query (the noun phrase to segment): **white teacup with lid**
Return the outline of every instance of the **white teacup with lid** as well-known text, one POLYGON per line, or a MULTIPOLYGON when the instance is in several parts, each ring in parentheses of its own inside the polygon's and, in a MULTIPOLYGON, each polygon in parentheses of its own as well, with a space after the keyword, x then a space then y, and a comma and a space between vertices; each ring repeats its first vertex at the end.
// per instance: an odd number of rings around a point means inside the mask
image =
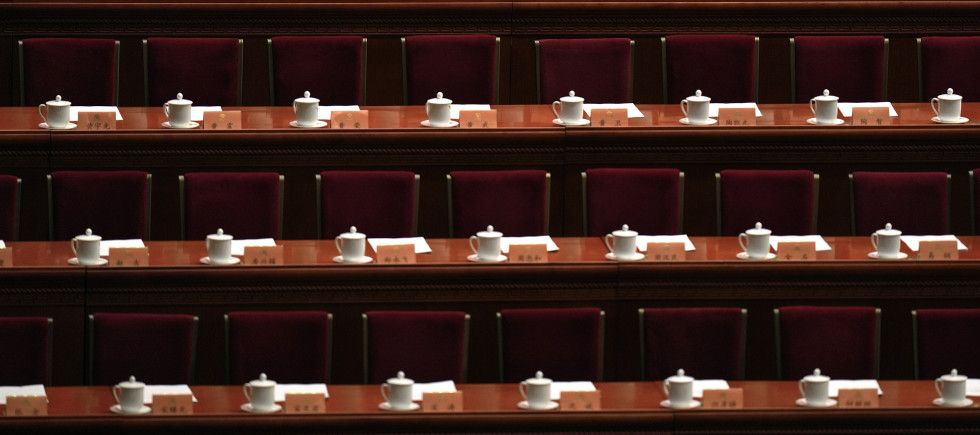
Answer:
POLYGON ((960 122, 961 106, 963 97, 954 93, 952 88, 948 88, 946 93, 931 99, 930 104, 937 117, 932 120, 939 122, 944 123, 960 122))
POLYGON ((679 369, 676 375, 666 378, 663 383, 663 391, 668 396, 668 400, 661 402, 662 406, 674 408, 690 408, 701 404, 693 398, 693 390, 694 378, 686 375, 684 369, 679 369))
POLYGON ((699 88, 694 95, 682 100, 680 104, 682 111, 688 123, 694 125, 704 125, 709 123, 709 110, 711 98, 703 95, 699 88))
POLYGON ((606 235, 603 240, 610 254, 607 254, 607 258, 611 255, 611 259, 627 261, 637 259, 636 244, 637 232, 629 229, 629 226, 624 224, 621 229, 606 235))
POLYGON ((412 402, 412 391, 414 384, 413 380, 406 377, 404 371, 398 371, 395 377, 389 378, 386 382, 381 385, 381 394, 386 401, 379 406, 383 409, 395 411, 400 411, 417 409, 417 405, 412 402))
POLYGON ((174 128, 188 128, 192 126, 191 115, 193 102, 183 98, 183 93, 177 93, 176 99, 172 99, 163 104, 164 113, 168 120, 169 127, 174 128))
POLYGON ((562 96, 559 100, 552 103, 552 109, 554 114, 562 124, 575 125, 583 124, 587 121, 583 121, 584 103, 584 98, 575 95, 575 91, 571 90, 568 96, 562 96), (558 110, 560 105, 560 113, 558 110))
POLYGON ((250 412, 264 413, 277 411, 282 408, 275 403, 275 393, 276 381, 268 379, 266 373, 261 373, 259 378, 248 382, 243 385, 243 392, 249 402, 241 407, 250 412))
POLYGON ((351 226, 349 232, 342 233, 335 237, 335 245, 340 255, 342 261, 346 263, 355 262, 363 262, 365 255, 365 250, 366 234, 357 232, 356 226, 351 226))
POLYGON ((118 404, 112 409, 124 414, 135 414, 145 412, 149 409, 144 410, 144 393, 145 383, 136 381, 135 376, 130 376, 128 380, 118 383, 112 387, 112 392, 114 397, 118 404))
POLYGON ((830 377, 823 375, 818 367, 811 375, 804 376, 798 383, 798 389, 803 397, 796 402, 802 406, 814 406, 819 407, 832 405, 837 402, 829 398, 829 389, 830 377))
POLYGON ((893 228, 891 223, 886 223, 885 228, 878 230, 871 235, 871 242, 877 253, 877 258, 882 259, 896 259, 901 256, 900 247, 901 236, 902 232, 893 228))
POLYGON ((229 234, 225 234, 222 228, 218 228, 216 233, 208 235, 206 239, 206 248, 208 252, 210 264, 220 265, 233 263, 232 253, 232 246, 233 236, 229 234))
POLYGON ((451 116, 451 108, 452 100, 444 97, 442 92, 437 92, 436 97, 428 100, 427 101, 425 106, 428 119, 428 126, 433 127, 448 127, 452 125, 451 116))
POLYGON ((79 265, 98 265, 101 259, 100 254, 100 246, 102 237, 93 234, 91 229, 87 228, 84 234, 74 237, 71 241, 71 248, 76 257, 77 261, 79 265))
POLYGON ((738 239, 740 245, 744 251, 741 255, 748 259, 760 260, 765 259, 769 256, 771 230, 763 228, 761 222, 757 222, 753 228, 749 229, 744 232, 739 234, 738 239))
POLYGON ((54 100, 48 101, 39 105, 38 110, 44 122, 39 126, 54 129, 64 129, 69 127, 71 101, 62 100, 61 95, 57 95, 54 100))
POLYGON ((558 405, 551 400, 551 393, 552 379, 545 378, 542 371, 537 371, 533 377, 521 382, 519 386, 519 390, 525 401, 519 404, 520 407, 535 410, 552 409, 558 405))
POLYGON ((469 242, 471 249, 475 254, 474 261, 499 261, 501 256, 501 240, 503 235, 501 232, 495 231, 493 225, 488 225, 486 230, 478 232, 469 238, 469 242), (473 242, 477 242, 475 246, 473 242))
POLYGON ((830 90, 824 89, 823 94, 810 99, 809 105, 815 117, 811 123, 820 124, 835 124, 840 122, 837 117, 838 105, 839 98, 830 94, 830 90))
POLYGON ((316 127, 317 125, 319 109, 319 99, 311 97, 311 93, 309 91, 305 91, 303 97, 297 98, 294 100, 293 105, 294 112, 296 116, 296 126, 301 127, 316 127))
POLYGON ((945 374, 935 379, 934 386, 937 392, 941 397, 934 400, 934 404, 942 406, 966 406, 972 404, 973 400, 966 398, 966 390, 967 376, 959 374, 957 370, 953 369, 950 374, 945 374))

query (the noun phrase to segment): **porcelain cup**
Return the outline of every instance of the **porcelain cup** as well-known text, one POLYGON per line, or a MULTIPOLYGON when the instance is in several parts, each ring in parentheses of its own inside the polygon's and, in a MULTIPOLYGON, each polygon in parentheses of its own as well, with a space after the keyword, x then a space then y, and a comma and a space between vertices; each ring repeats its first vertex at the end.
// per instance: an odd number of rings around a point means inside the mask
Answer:
POLYGON ((941 122, 954 122, 960 120, 961 110, 962 96, 954 94, 952 88, 949 88, 946 93, 931 99, 931 105, 933 110, 941 122))
POLYGON ((487 231, 481 231, 470 237, 469 242, 472 251, 477 255, 480 260, 487 261, 496 261, 501 256, 501 241, 503 234, 494 230, 492 225, 487 227, 487 231))
POLYGON ((71 247, 80 265, 97 265, 100 260, 100 246, 102 237, 97 235, 92 234, 91 229, 86 229, 85 234, 74 237, 71 241, 71 247))
POLYGON ((871 235, 872 244, 877 252, 879 258, 886 259, 894 259, 899 257, 900 252, 901 230, 893 229, 891 224, 887 223, 885 228, 878 230, 871 235))
POLYGON ((582 122, 584 110, 584 98, 576 96, 574 91, 570 91, 568 96, 561 97, 559 100, 552 103, 552 109, 555 116, 564 124, 578 124, 582 122))
POLYGON ((66 128, 70 120, 70 111, 71 101, 62 100, 60 95, 57 95, 54 100, 48 101, 39 105, 38 108, 40 115, 49 128, 57 129, 66 128))
POLYGON ((519 386, 520 393, 527 403, 528 409, 546 409, 552 405, 551 396, 552 379, 544 378, 542 371, 538 371, 534 377, 521 382, 519 386))
POLYGON ((436 98, 429 99, 426 103, 426 113, 429 121, 429 125, 433 127, 447 127, 451 125, 451 107, 452 101, 451 99, 443 98, 443 93, 438 91, 436 98))
POLYGON ((810 99, 809 105, 816 119, 817 124, 832 124, 836 123, 838 119, 837 114, 839 97, 830 95, 829 90, 825 89, 822 95, 810 99))
POLYGON ((412 379, 406 378, 404 372, 399 371, 395 377, 389 379, 381 385, 381 393, 391 410, 406 410, 411 409, 413 404, 412 397, 412 391, 414 383, 412 379))
POLYGON ((192 101, 190 100, 184 99, 182 94, 178 93, 176 99, 170 100, 163 105, 164 113, 171 127, 178 128, 185 128, 191 126, 192 101))
POLYGON ((738 236, 739 243, 749 259, 764 259, 768 256, 770 249, 770 242, 771 230, 763 228, 761 223, 757 222, 754 228, 746 230, 738 236))
POLYGON ((829 385, 830 379, 828 376, 822 375, 819 369, 815 369, 813 375, 808 375, 799 380, 798 387, 800 392, 803 396, 807 404, 811 406, 823 406, 829 402, 829 385))
POLYGON ((276 382, 268 379, 265 373, 261 373, 259 379, 248 382, 243 385, 243 390, 244 394, 251 405, 253 410, 257 412, 268 412, 274 409, 275 405, 275 392, 276 382))
POLYGON ((130 376, 128 381, 121 382, 112 387, 112 393, 123 414, 135 414, 140 412, 144 405, 144 392, 145 384, 142 382, 137 382, 134 376, 130 376))
POLYGON ((709 111, 711 98, 702 95, 701 90, 697 90, 693 96, 690 96, 680 102, 682 112, 690 124, 695 125, 703 125, 709 123, 709 111))
POLYGON ((954 406, 966 403, 966 390, 967 376, 958 374, 957 370, 953 369, 950 374, 945 374, 940 377, 935 379, 934 384, 936 390, 942 398, 945 404, 954 406))
POLYGON ((356 227, 352 226, 349 232, 343 233, 335 237, 335 244, 344 262, 355 262, 360 261, 364 258, 365 254, 366 235, 357 231, 356 227))
POLYGON ((629 229, 628 225, 623 225, 622 230, 617 230, 605 236, 604 241, 605 245, 617 260, 632 260, 636 252, 636 241, 638 233, 629 229))
POLYGON ((208 235, 206 239, 206 246, 211 264, 230 264, 232 261, 232 246, 233 236, 229 234, 225 234, 220 227, 215 234, 208 235))
POLYGON ((664 392, 668 397, 671 407, 680 408, 689 407, 693 401, 693 389, 694 377, 686 376, 683 369, 679 369, 677 375, 669 377, 664 380, 663 387, 664 392))
POLYGON ((319 99, 310 97, 310 91, 305 91, 303 97, 296 98, 293 103, 293 107, 296 118, 297 125, 301 127, 315 127, 318 119, 319 105, 319 99))

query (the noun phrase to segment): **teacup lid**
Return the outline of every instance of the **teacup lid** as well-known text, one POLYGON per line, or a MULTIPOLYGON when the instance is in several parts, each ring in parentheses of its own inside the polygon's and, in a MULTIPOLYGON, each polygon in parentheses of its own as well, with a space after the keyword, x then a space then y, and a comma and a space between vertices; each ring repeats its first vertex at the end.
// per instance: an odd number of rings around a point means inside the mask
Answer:
POLYGON ((618 237, 634 237, 638 235, 638 233, 629 229, 628 225, 624 224, 621 230, 616 230, 612 232, 613 236, 618 237))
POLYGON ((680 383, 689 383, 694 381, 694 378, 689 376, 685 375, 685 371, 682 369, 678 369, 677 374, 673 376, 667 377, 666 381, 673 384, 680 383))
POLYGON ((812 99, 819 101, 834 101, 840 99, 836 96, 834 96, 830 95, 830 91, 826 88, 823 92, 823 94, 815 97, 812 99))
POLYGON ((411 385, 415 382, 411 379, 406 377, 404 371, 397 371, 396 377, 390 378, 386 381, 390 385, 411 385))
POLYGON ((876 231, 879 236, 899 236, 903 233, 901 231, 893 228, 891 223, 886 223, 885 227, 876 231))
POLYGON ((224 233, 222 228, 218 228, 216 233, 215 234, 211 234, 207 236, 208 239, 217 240, 232 240, 233 236, 229 234, 224 233))
POLYGON ((188 105, 193 104, 191 100, 184 99, 182 93, 178 93, 176 96, 176 99, 169 100, 167 104, 174 105, 188 105))
POLYGON ((366 238, 365 234, 357 232, 356 226, 351 226, 349 232, 344 233, 340 234, 340 237, 346 239, 357 239, 366 238))
POLYGON ((702 92, 699 88, 697 91, 696 89, 695 95, 687 97, 686 100, 689 102, 693 101, 696 102, 710 102, 711 98, 706 96, 702 96, 702 92))
POLYGON ((276 385, 276 381, 268 379, 266 373, 261 373, 258 379, 250 381, 249 384, 253 387, 272 387, 276 385))
POLYGON ((427 101, 428 103, 437 104, 451 104, 453 100, 446 98, 444 98, 442 92, 437 92, 436 97, 432 98, 427 101))
POLYGON ((942 94, 937 97, 938 99, 943 100, 953 100, 962 99, 962 96, 955 94, 952 88, 948 88, 946 94, 942 94))
POLYGON ((548 378, 545 378, 542 371, 537 371, 534 377, 526 379, 525 383, 532 385, 543 385, 552 383, 552 380, 548 378))
POLYGON ((745 231, 746 235, 767 235, 771 234, 771 230, 763 228, 761 222, 757 222, 754 227, 745 231))
POLYGON ((476 234, 479 238, 502 237, 502 233, 494 230, 493 225, 488 225, 486 231, 481 231, 476 234))
POLYGON ((93 234, 91 229, 87 228, 84 234, 76 236, 75 238, 82 241, 98 241, 102 239, 102 237, 98 235, 93 234))
POLYGON ((568 96, 561 97, 560 100, 562 102, 569 103, 584 102, 584 98, 576 96, 574 90, 571 90, 568 96))
POLYGON ((121 388, 127 389, 136 388, 142 388, 146 385, 142 382, 136 381, 135 376, 130 376, 127 381, 120 382, 117 386, 121 388))
POLYGON ((821 374, 821 370, 818 368, 816 368, 812 375, 808 375, 803 378, 803 381, 808 382, 830 382, 830 377, 821 374))
POLYGON ((940 378, 943 382, 961 382, 967 380, 967 376, 958 374, 957 369, 953 368, 951 373, 942 375, 940 378))
POLYGON ((303 103, 319 103, 320 99, 311 97, 311 95, 310 91, 305 91, 303 97, 297 98, 295 100, 296 102, 303 103))
POLYGON ((71 102, 66 100, 62 100, 62 98, 60 95, 56 95, 55 99, 50 101, 47 101, 45 104, 48 106, 70 106, 71 102))

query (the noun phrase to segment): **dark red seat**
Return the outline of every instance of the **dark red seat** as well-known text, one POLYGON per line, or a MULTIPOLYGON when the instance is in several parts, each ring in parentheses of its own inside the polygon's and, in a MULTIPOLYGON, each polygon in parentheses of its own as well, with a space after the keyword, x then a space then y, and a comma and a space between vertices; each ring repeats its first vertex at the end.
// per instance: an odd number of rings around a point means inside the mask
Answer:
POLYGON ((832 95, 838 96, 841 102, 875 102, 886 101, 887 56, 888 40, 881 36, 798 36, 790 40, 792 64, 793 94, 795 103, 806 103, 813 97, 823 94, 823 89, 829 89, 832 95))
POLYGON ((596 39, 548 39, 535 41, 538 86, 537 93, 538 103, 549 103, 569 94, 572 90, 591 103, 625 103, 632 102, 632 73, 634 42, 627 38, 598 38, 596 39))
POLYGON ((660 235, 677 234, 681 233, 683 186, 683 173, 676 169, 618 168, 598 168, 588 170, 582 173, 584 205, 584 218, 586 235, 595 236, 602 236, 626 224, 633 230, 646 235, 660 235))
POLYGON ((794 380, 812 373, 818 367, 824 374, 837 379, 876 379, 878 375, 879 360, 880 310, 874 307, 857 307, 785 306, 774 310, 776 324, 777 370, 781 379, 794 380))
POLYGON ((21 186, 21 179, 15 176, 5 175, 0 175, 0 240, 13 241, 18 240, 19 232, 21 186))
POLYGON ((724 170, 716 175, 718 195, 718 236, 735 236, 750 228, 754 228, 756 222, 761 222, 765 228, 770 229, 775 235, 806 235, 815 233, 817 202, 817 175, 807 170, 724 170))
POLYGON ((317 174, 319 235, 329 238, 348 231, 351 226, 356 226, 359 231, 371 237, 411 237, 416 235, 418 207, 418 175, 408 171, 328 171, 317 174))
POLYGON ((222 227, 225 234, 229 234, 239 239, 270 238, 281 238, 282 190, 283 177, 277 173, 258 172, 254 173, 189 173, 179 177, 181 197, 182 235, 185 240, 202 240, 222 227))
POLYGON ((908 235, 932 235, 947 234, 949 226, 948 204, 949 186, 949 174, 941 172, 854 172, 850 177, 852 197, 852 225, 853 235, 869 235, 891 222, 893 227, 908 235))
POLYGON ((737 380, 744 379, 746 338, 746 310, 739 308, 649 308, 639 309, 640 325, 641 367, 643 380, 660 380, 676 374, 678 369, 684 369, 687 374, 702 379, 728 379, 737 380))
POLYGON ((980 335, 980 309, 921 309, 912 311, 913 321, 913 336, 916 379, 933 379, 948 373, 955 368, 962 374, 974 377, 980 372, 980 347, 973 345, 980 335))
POLYGON ((196 316, 173 314, 132 314, 96 313, 89 316, 89 367, 87 380, 90 385, 112 385, 135 376, 137 380, 150 384, 193 384, 195 369, 197 328, 198 320, 196 316))
POLYGON ((699 89, 714 102, 722 103, 753 102, 757 100, 758 74, 758 38, 750 35, 670 35, 661 39, 663 62, 664 104, 679 104, 682 99, 692 95, 699 89))
POLYGON ((404 101, 406 105, 415 105, 424 104, 428 99, 436 97, 437 92, 442 92, 445 97, 457 104, 497 104, 499 65, 499 38, 491 35, 420 35, 402 38, 405 94, 404 101))
POLYGON ((111 39, 56 38, 38 38, 19 41, 21 63, 20 76, 22 85, 21 92, 21 105, 36 106, 47 101, 55 99, 55 95, 61 95, 63 100, 70 101, 77 106, 114 106, 118 104, 118 75, 119 41, 111 39))
POLYGON ((433 382, 447 380, 462 383, 466 381, 467 351, 468 347, 469 314, 457 311, 371 311, 363 314, 364 340, 365 384, 379 384, 401 371, 417 382, 433 382))
POLYGON ((0 361, 0 385, 7 386, 17 386, 37 384, 51 385, 51 372, 53 319, 44 317, 0 317, 0 348, 4 354, 0 361))
POLYGON ((356 36, 287 36, 268 39, 270 70, 270 100, 276 106, 290 106, 295 98, 302 97, 305 91, 311 91, 311 96, 319 99, 321 105, 358 105, 365 104, 364 92, 365 84, 365 69, 363 65, 367 39, 356 36))
POLYGON ((233 384, 241 384, 257 378, 264 372, 271 379, 281 383, 329 383, 332 314, 320 311, 270 311, 266 312, 231 312, 226 315, 227 358, 229 382, 233 384))
POLYGON ((50 217, 49 221, 51 240, 69 240, 90 228, 104 239, 150 239, 150 174, 140 171, 61 171, 49 174, 48 179, 50 217))
POLYGON ((196 106, 241 106, 242 54, 242 40, 235 38, 150 38, 144 40, 145 84, 146 101, 149 106, 161 106, 181 93, 196 106))
POLYGON ((955 93, 962 96, 965 101, 975 101, 980 100, 980 83, 976 78, 975 72, 980 68, 980 36, 966 36, 962 37, 924 37, 919 39, 920 96, 921 101, 929 101, 934 97, 946 93, 948 88, 953 88, 955 93))
POLYGON ((603 367, 604 313, 598 308, 562 308, 558 309, 505 309, 498 312, 501 382, 518 382, 533 376, 541 370, 546 377, 559 381, 601 381, 603 367))
POLYGON ((547 234, 550 184, 550 174, 542 170, 514 170, 510 171, 454 171, 447 176, 450 192, 451 236, 468 236, 485 230, 489 224, 506 236, 527 236, 547 234))

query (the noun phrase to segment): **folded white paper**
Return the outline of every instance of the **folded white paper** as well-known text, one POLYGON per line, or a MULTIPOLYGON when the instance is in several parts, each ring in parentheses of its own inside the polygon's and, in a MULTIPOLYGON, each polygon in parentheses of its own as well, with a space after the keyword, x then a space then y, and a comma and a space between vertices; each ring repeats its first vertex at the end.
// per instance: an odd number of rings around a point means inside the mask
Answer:
POLYGON ((232 242, 231 255, 238 256, 244 256, 244 248, 247 246, 277 246, 273 238, 263 238, 261 239, 249 239, 233 240, 232 242))
POLYGON ((735 108, 754 109, 755 115, 757 117, 761 117, 762 115, 756 103, 748 103, 709 103, 709 117, 719 117, 719 108, 735 108))
POLYGON ((966 396, 980 396, 980 379, 968 378, 966 385, 966 396))
POLYGON ((872 107, 876 107, 887 106, 889 110, 889 115, 896 118, 898 115, 896 111, 890 102, 869 102, 851 103, 839 102, 838 107, 842 115, 846 117, 852 116, 853 108, 872 107))
POLYGON ((350 105, 346 106, 318 106, 318 119, 325 120, 330 120, 333 111, 356 111, 360 110, 359 105, 350 105))
POLYGON ((859 389, 872 388, 877 389, 877 394, 882 396, 883 392, 876 380, 871 379, 869 380, 831 380, 829 384, 829 397, 837 397, 840 389, 859 389))
POLYGON ((806 235, 802 236, 770 236, 770 243, 773 249, 778 250, 778 243, 782 241, 791 242, 800 242, 811 241, 815 242, 816 251, 828 251, 832 249, 827 242, 819 235, 806 235))
POLYGON ((203 112, 222 111, 221 106, 191 106, 191 121, 203 121, 203 112))
POLYGON ((553 382, 551 388, 551 400, 559 400, 562 392, 565 391, 596 391, 595 385, 590 381, 573 381, 569 382, 553 382))
POLYGON ((638 249, 642 252, 646 252, 649 243, 660 243, 683 242, 685 245, 685 251, 694 251, 695 247, 689 238, 685 233, 681 235, 659 235, 655 236, 645 235, 638 235, 636 241, 638 249))
POLYGON ((141 239, 124 239, 122 240, 102 240, 100 243, 100 256, 109 256, 109 248, 137 248, 145 246, 141 239))
POLYGON ((2 249, 6 248, 6 247, 3 240, 0 240, 0 249, 2 249))
POLYGON ((117 107, 113 106, 70 106, 70 121, 78 121, 78 112, 82 111, 89 112, 115 112, 115 118, 118 122, 123 120, 122 116, 117 107))
POLYGON ((606 109, 626 109, 628 110, 627 114, 628 118, 644 118, 643 114, 639 110, 633 103, 611 104, 590 104, 583 104, 584 111, 591 117, 591 113, 593 109, 597 109, 601 110, 606 109))
POLYGON ((17 386, 0 386, 0 405, 6 405, 7 396, 46 396, 45 390, 43 384, 31 384, 33 385, 17 386))
POLYGON ((527 236, 523 237, 501 237, 501 249, 503 253, 509 253, 509 246, 512 244, 547 244, 547 252, 553 252, 558 250, 558 247, 550 236, 527 236))
POLYGON ((421 401, 423 393, 434 393, 453 392, 457 391, 454 383, 451 379, 446 381, 443 381, 427 383, 417 383, 413 384, 412 395, 412 401, 421 401))
POLYGON ((188 385, 146 385, 144 388, 144 404, 148 405, 152 404, 153 396, 156 395, 165 395, 192 394, 192 401, 196 403, 198 400, 194 396, 188 385))
POLYGON ((284 402, 286 394, 303 393, 323 393, 326 399, 328 397, 326 384, 322 383, 315 383, 313 384, 277 384, 275 387, 275 402, 284 402))
POLYGON ((415 247, 415 253, 419 254, 424 253, 431 253, 432 250, 423 237, 408 237, 406 238, 368 238, 368 242, 375 251, 377 251, 378 246, 387 245, 413 244, 415 247))
POLYGON ((484 104, 451 104, 450 111, 450 119, 458 119, 460 110, 491 110, 490 105, 484 104))
POLYGON ((703 380, 695 380, 693 384, 693 398, 703 398, 703 393, 705 389, 729 389, 729 385, 726 380, 712 379, 707 379, 703 380))
POLYGON ((922 241, 957 241, 957 249, 961 251, 967 250, 967 247, 953 235, 926 235, 922 236, 906 235, 902 235, 901 240, 913 251, 919 251, 919 243, 922 241))

